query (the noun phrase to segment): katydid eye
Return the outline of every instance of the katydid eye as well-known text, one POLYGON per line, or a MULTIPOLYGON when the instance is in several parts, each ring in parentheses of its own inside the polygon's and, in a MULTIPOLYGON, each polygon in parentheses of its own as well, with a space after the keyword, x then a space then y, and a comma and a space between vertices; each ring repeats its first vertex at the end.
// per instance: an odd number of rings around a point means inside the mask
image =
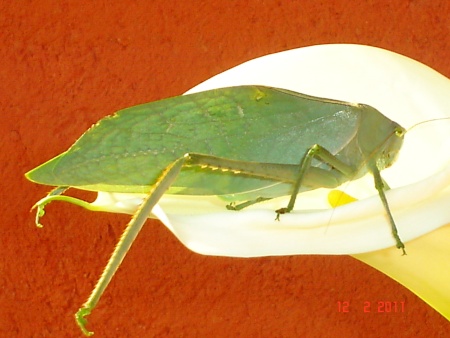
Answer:
POLYGON ((398 127, 396 128, 395 129, 394 134, 398 137, 402 137, 404 136, 406 131, 405 130, 404 128, 398 127))

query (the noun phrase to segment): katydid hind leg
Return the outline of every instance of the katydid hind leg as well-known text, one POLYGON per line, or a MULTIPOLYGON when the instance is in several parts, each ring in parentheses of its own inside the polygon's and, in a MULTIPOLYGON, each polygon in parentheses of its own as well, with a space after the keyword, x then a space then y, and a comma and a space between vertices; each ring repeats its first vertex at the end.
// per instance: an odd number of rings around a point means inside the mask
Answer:
POLYGON ((389 207, 389 205, 384 191, 389 189, 389 187, 385 185, 385 181, 381 176, 379 171, 375 164, 371 169, 374 179, 375 187, 378 192, 390 224, 391 226, 391 231, 394 238, 396 242, 396 247, 402 250, 404 256, 406 255, 405 246, 401 239, 400 239, 396 225, 389 207))
MULTIPOLYGON (((138 209, 133 216, 126 228, 115 248, 100 278, 88 299, 78 311, 75 315, 76 322, 84 333, 89 336, 94 334, 86 329, 87 320, 84 318, 90 314, 97 304, 103 293, 116 272, 130 247, 140 231, 153 208, 158 202, 162 196, 175 181, 183 166, 196 166, 216 168, 222 166, 228 170, 239 169, 244 162, 229 160, 212 156, 193 153, 188 153, 173 162, 165 168, 138 209)), ((265 173, 255 172, 250 174, 261 177, 265 177, 265 173)), ((255 167, 259 167, 258 163, 255 167)))
POLYGON ((35 221, 37 227, 44 227, 40 222, 40 218, 45 215, 45 206, 51 202, 56 201, 61 201, 73 204, 84 208, 88 210, 95 211, 101 211, 102 208, 91 203, 69 196, 62 195, 62 191, 61 194, 50 194, 38 201, 32 208, 37 208, 36 216, 35 221))
POLYGON ((40 218, 44 216, 45 212, 45 206, 52 201, 61 197, 61 195, 70 187, 64 186, 58 186, 48 193, 48 195, 37 202, 32 208, 32 209, 37 208, 35 219, 35 223, 37 227, 42 228, 43 226, 40 222, 40 218))
MULTIPOLYGON (((338 159, 322 147, 316 145, 311 148, 310 154, 305 155, 300 165, 294 164, 270 163, 250 162, 194 153, 187 154, 189 158, 186 164, 189 166, 199 166, 203 168, 216 169, 233 172, 237 175, 242 175, 261 178, 277 182, 282 182, 294 185, 293 193, 288 208, 279 209, 279 214, 291 211, 295 202, 295 198, 304 180, 307 179, 309 184, 316 187, 335 187, 337 181, 341 181, 336 176, 342 175, 349 177, 353 176, 353 169, 338 159), (313 157, 315 157, 329 164, 337 169, 338 175, 322 169, 311 167, 310 163, 313 157)), ((232 203, 226 206, 228 210, 241 210, 251 205, 274 198, 273 197, 261 197, 241 203, 236 205, 232 203)))
POLYGON ((78 311, 75 315, 76 322, 85 335, 89 336, 94 333, 89 331, 86 328, 87 321, 85 317, 90 314, 97 304, 100 298, 119 267, 125 256, 144 224, 152 210, 161 197, 175 180, 185 161, 185 158, 180 158, 167 167, 153 186, 151 190, 131 219, 116 246, 102 274, 95 287, 91 293, 88 299, 78 311))

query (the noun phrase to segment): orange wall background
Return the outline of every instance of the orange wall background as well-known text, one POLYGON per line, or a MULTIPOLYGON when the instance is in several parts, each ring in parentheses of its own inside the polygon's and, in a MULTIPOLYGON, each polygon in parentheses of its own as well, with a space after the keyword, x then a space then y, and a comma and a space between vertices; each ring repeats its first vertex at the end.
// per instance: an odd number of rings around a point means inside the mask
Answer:
MULTIPOLYGON (((65 150, 94 122, 118 109, 182 93, 207 78, 250 59, 271 53, 309 45, 327 43, 358 43, 382 47, 419 60, 449 77, 450 5, 449 0, 295 1, 256 0, 242 1, 57 1, 8 1, 0 3, 0 41, 1 47, 0 88, 1 202, 0 291, 0 337, 81 337, 72 316, 89 295, 130 216, 89 212, 65 203, 54 203, 47 208, 43 229, 36 229, 30 207, 50 189, 32 184, 22 176, 25 172, 65 150)), ((148 221, 89 320, 89 326, 100 337, 444 337, 450 331, 450 323, 410 292, 389 278, 348 256, 302 256, 243 259, 203 256, 187 251, 159 221, 148 221), (405 301, 404 313, 363 313, 363 301, 384 301, 405 301), (338 313, 337 301, 351 301, 350 313, 338 313)), ((90 199, 93 195, 79 194, 90 199)))

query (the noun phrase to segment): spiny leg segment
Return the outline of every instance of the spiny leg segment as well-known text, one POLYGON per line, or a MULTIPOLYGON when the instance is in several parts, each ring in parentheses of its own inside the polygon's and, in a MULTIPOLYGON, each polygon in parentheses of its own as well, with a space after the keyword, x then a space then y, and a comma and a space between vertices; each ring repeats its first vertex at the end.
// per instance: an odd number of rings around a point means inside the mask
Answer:
POLYGON ((396 242, 396 247, 402 250, 404 256, 406 255, 405 246, 398 234, 398 231, 387 201, 384 191, 389 188, 384 182, 376 165, 373 165, 371 169, 374 178, 375 186, 378 192, 384 208, 386 212, 389 222, 391 226, 391 231, 394 238, 396 242))

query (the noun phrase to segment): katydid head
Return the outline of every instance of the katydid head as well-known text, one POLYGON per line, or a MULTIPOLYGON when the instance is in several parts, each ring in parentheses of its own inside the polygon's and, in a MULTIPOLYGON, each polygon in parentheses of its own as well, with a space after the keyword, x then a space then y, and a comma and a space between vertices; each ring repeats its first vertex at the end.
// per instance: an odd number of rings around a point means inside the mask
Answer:
POLYGON ((404 137, 406 130, 397 123, 389 119, 373 108, 367 105, 364 105, 364 113, 361 117, 361 123, 358 138, 358 143, 361 151, 366 160, 372 159, 380 171, 392 165, 395 161, 402 146, 404 137))
POLYGON ((380 146, 379 153, 376 160, 376 164, 379 169, 384 169, 390 167, 394 163, 398 156, 401 146, 402 146, 404 137, 406 130, 402 127, 394 122, 392 123, 397 125, 393 129, 389 134, 385 142, 380 146))

